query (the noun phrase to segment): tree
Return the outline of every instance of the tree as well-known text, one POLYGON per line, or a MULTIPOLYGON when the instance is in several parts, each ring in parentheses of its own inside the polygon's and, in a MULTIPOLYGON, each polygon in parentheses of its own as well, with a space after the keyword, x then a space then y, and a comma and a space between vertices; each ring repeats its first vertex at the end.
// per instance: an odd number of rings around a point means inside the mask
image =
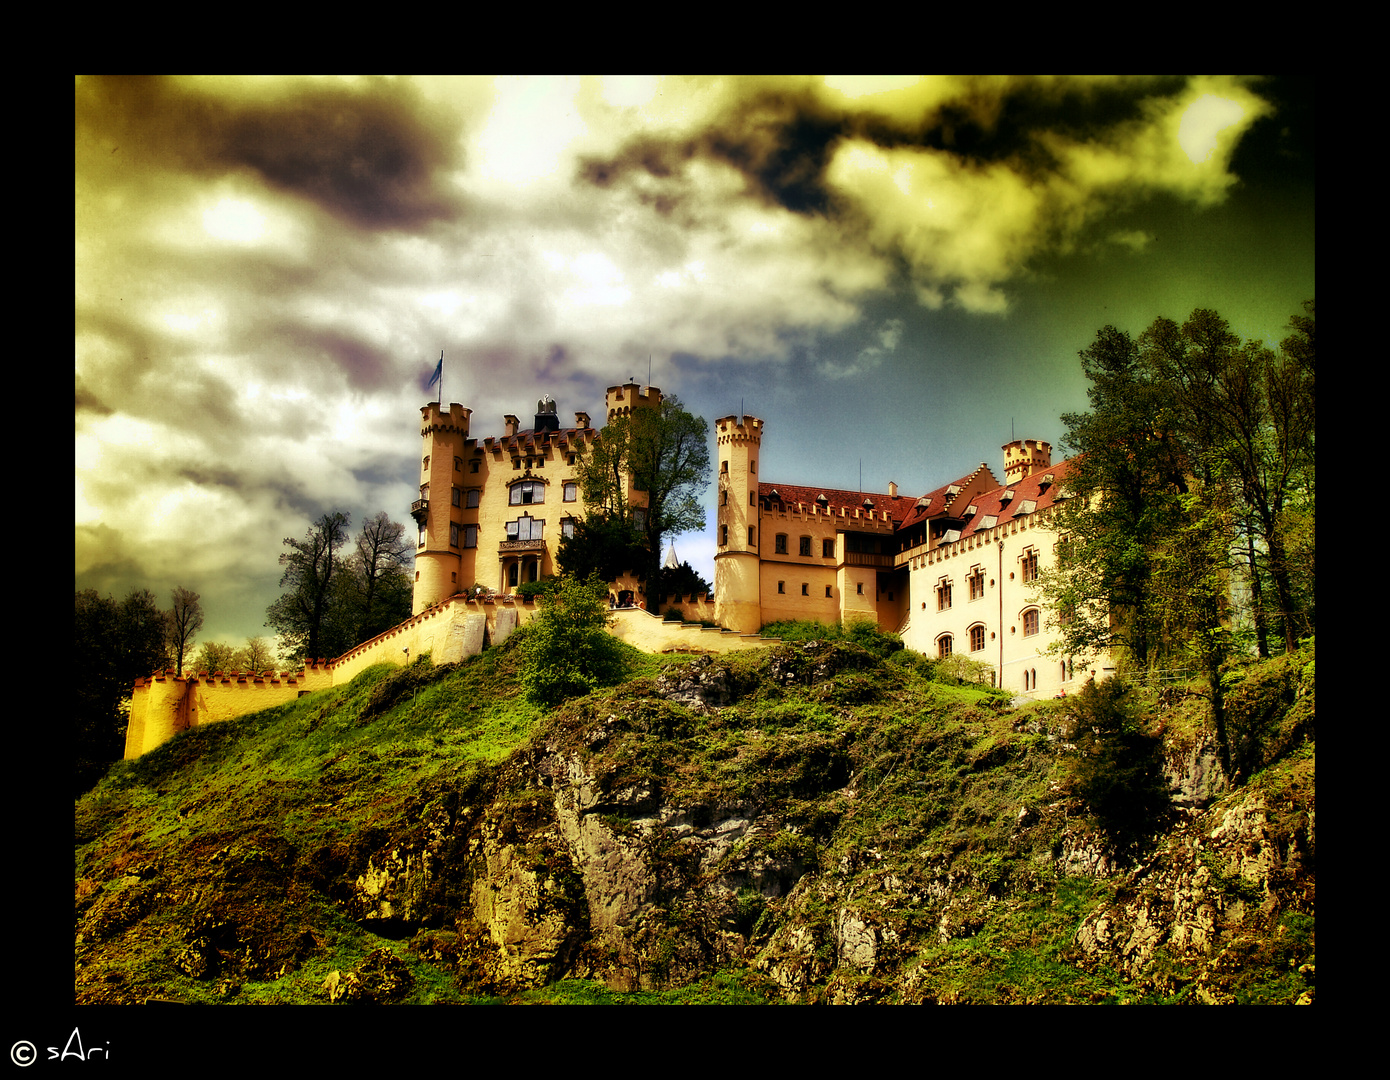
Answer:
POLYGON ((191 670, 198 673, 214 674, 218 672, 231 673, 241 670, 238 660, 238 651, 233 646, 217 642, 204 642, 192 662, 191 670))
POLYGON ((135 679, 167 667, 165 614, 159 610, 153 593, 146 589, 136 589, 120 602, 87 589, 76 592, 74 638, 77 660, 81 674, 76 689, 77 792, 88 789, 123 752, 128 703, 135 679))
POLYGON ((1195 490, 1182 498, 1182 514, 1155 556, 1155 576, 1166 640, 1173 642, 1173 651, 1189 658, 1207 682, 1210 711, 1223 770, 1228 778, 1234 779, 1231 748, 1226 724, 1222 670, 1231 653, 1233 638, 1230 597, 1234 530, 1229 486, 1218 477, 1197 484, 1195 490))
POLYGON ((191 648, 194 637, 204 622, 204 614, 201 607, 199 594, 182 587, 175 587, 172 594, 173 606, 168 615, 168 638, 171 651, 175 659, 177 674, 181 676, 185 657, 191 648))
POLYGON ((261 673, 277 669, 277 660, 274 652, 261 636, 248 637, 246 645, 235 653, 232 662, 235 670, 257 673, 261 673))
POLYGON ((1068 497, 1057 517, 1061 535, 1054 569, 1040 576, 1037 586, 1052 604, 1060 637, 1054 649, 1063 655, 1092 656, 1106 649, 1123 648, 1134 666, 1145 670, 1157 653, 1162 633, 1153 573, 1153 555, 1181 509, 1179 501, 1187 486, 1185 462, 1173 434, 1163 393, 1144 370, 1138 345, 1128 334, 1108 325, 1079 357, 1090 381, 1091 412, 1063 415, 1067 431, 1062 444, 1075 454, 1066 483, 1068 497))
POLYGON ((583 581, 595 576, 609 583, 635 566, 643 566, 648 553, 641 535, 637 533, 630 522, 618 516, 607 516, 602 513, 593 513, 576 523, 572 535, 562 538, 557 551, 557 561, 563 574, 583 581))
POLYGON ((521 683, 529 700, 545 707, 621 680, 625 667, 621 644, 606 630, 611 618, 608 606, 607 584, 596 576, 585 581, 566 576, 552 593, 538 597, 538 615, 523 628, 520 644, 523 660, 521 683))
POLYGON ((352 607, 353 645, 368 640, 410 617, 412 605, 412 587, 408 567, 413 557, 413 546, 405 537, 405 526, 394 521, 383 511, 366 520, 356 538, 354 550, 341 580, 349 586, 348 599, 352 607))
POLYGON ((712 586, 685 561, 676 566, 663 566, 660 572, 660 593, 663 597, 667 596, 684 597, 695 595, 706 595, 712 592, 712 586))
POLYGON ((648 592, 648 601, 654 606, 661 601, 659 567, 663 538, 703 528, 705 515, 698 497, 710 481, 707 421, 686 411, 674 395, 664 398, 659 407, 635 409, 630 415, 616 418, 603 428, 593 451, 578 468, 585 499, 595 515, 627 525, 645 543, 645 552, 636 569, 648 592), (646 495, 635 502, 629 498, 629 490, 646 495))
POLYGON ((287 537, 283 543, 292 550, 280 555, 280 564, 286 567, 280 583, 281 588, 289 590, 267 608, 267 624, 279 634, 281 654, 291 661, 311 660, 337 654, 352 646, 342 644, 346 639, 341 625, 330 626, 329 621, 337 575, 342 565, 336 551, 347 541, 348 515, 336 512, 326 514, 311 526, 301 542, 287 537))
POLYGON ((1284 637, 1285 651, 1293 651, 1299 633, 1312 630, 1295 600, 1294 571, 1286 546, 1287 511, 1301 489, 1311 489, 1314 417, 1311 301, 1308 318, 1295 317, 1296 333, 1277 354, 1257 342, 1242 342, 1216 312, 1198 308, 1181 327, 1168 319, 1157 319, 1141 338, 1142 357, 1152 382, 1161 389, 1173 425, 1192 472, 1208 482, 1219 474, 1233 480, 1240 504, 1236 518, 1247 530, 1246 552, 1255 603, 1256 628, 1262 656, 1268 653, 1265 630, 1266 603, 1260 581, 1267 571, 1274 595, 1274 613, 1284 637))

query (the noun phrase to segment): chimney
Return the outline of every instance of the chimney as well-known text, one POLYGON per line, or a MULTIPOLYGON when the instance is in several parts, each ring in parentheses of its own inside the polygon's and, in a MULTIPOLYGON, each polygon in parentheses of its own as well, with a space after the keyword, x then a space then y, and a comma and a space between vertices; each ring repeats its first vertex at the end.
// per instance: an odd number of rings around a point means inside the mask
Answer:
POLYGON ((519 420, 517 416, 510 414, 504 414, 504 436, 509 438, 515 436, 519 429, 519 420))

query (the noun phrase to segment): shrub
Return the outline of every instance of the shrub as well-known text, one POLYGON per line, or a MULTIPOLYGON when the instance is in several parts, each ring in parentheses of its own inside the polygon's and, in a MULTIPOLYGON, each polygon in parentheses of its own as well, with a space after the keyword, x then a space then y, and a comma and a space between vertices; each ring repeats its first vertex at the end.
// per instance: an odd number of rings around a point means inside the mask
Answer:
POLYGON ((1099 683, 1089 682, 1073 700, 1078 726, 1076 741, 1079 753, 1071 769, 1069 784, 1071 794, 1085 801, 1100 828, 1106 833, 1120 859, 1133 859, 1168 816, 1171 806, 1162 768, 1162 736, 1148 735, 1128 697, 1130 690, 1120 679, 1112 679, 1099 683))
POLYGON ((520 646, 523 662, 520 680, 529 701, 545 707, 620 681, 626 670, 621 644, 606 631, 610 617, 607 602, 607 586, 595 577, 585 582, 562 577, 553 591, 538 598, 539 612, 526 628, 520 646))

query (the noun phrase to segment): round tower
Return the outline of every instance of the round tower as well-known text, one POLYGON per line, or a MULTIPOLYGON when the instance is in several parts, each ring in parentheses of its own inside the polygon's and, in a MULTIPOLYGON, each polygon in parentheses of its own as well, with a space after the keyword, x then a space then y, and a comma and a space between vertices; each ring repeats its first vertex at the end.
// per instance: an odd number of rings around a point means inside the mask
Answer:
POLYGON ((1014 441, 1003 446, 1005 457, 1005 485, 1011 485, 1017 483, 1038 471, 1050 467, 1051 448, 1049 443, 1032 439, 1014 441))
POLYGON ((757 633, 762 627, 759 570, 759 548, 760 542, 757 467, 763 422, 755 417, 730 415, 716 420, 718 468, 715 573, 715 620, 726 628, 744 633, 757 633))
MULTIPOLYGON (((417 614, 473 584, 473 565, 465 565, 465 550, 462 539, 462 509, 453 497, 453 490, 463 484, 463 465, 471 410, 452 402, 447 412, 442 411, 439 402, 432 402, 421 409, 422 454, 419 496, 412 505, 411 513, 419 529, 416 553, 412 614, 417 614)), ((468 563, 472 562, 475 550, 467 549, 468 563)))

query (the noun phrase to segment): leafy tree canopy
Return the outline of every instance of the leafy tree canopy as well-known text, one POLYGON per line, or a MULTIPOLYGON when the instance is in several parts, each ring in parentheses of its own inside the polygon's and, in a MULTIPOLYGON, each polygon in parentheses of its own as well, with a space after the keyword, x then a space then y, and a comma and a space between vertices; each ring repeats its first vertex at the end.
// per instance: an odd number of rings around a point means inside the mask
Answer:
POLYGON ((596 577, 585 581, 564 577, 553 592, 538 597, 538 615, 519 632, 523 663, 521 682, 528 698, 535 703, 548 706, 620 681, 626 671, 622 644, 607 631, 610 618, 607 583, 596 577))
POLYGON ((646 547, 638 563, 623 569, 636 569, 646 584, 650 602, 660 601, 659 563, 663 538, 703 528, 706 516, 699 497, 711 479, 707 421, 686 411, 675 395, 665 397, 659 407, 635 409, 630 415, 616 418, 603 428, 592 452, 579 466, 579 477, 592 518, 601 517, 627 527, 646 547))

